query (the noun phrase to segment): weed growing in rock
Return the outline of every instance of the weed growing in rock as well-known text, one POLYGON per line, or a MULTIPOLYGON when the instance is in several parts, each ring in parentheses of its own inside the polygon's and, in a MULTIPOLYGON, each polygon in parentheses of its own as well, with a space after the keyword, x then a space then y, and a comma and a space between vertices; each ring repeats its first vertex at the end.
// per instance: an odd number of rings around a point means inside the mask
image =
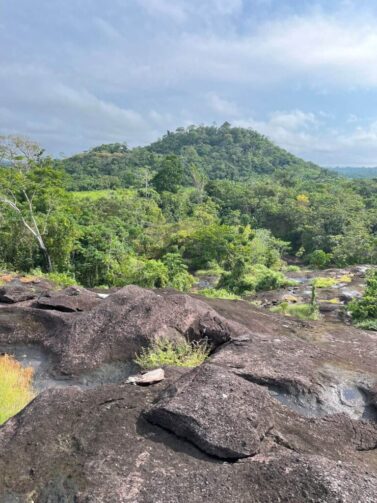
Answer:
POLYGON ((182 342, 176 343, 164 338, 158 338, 149 348, 143 348, 139 355, 137 355, 134 361, 141 367, 145 369, 149 369, 158 367, 165 366, 196 367, 205 361, 209 354, 209 347, 207 341, 197 342, 182 342))
POLYGON ((8 419, 16 414, 28 404, 35 397, 32 385, 33 369, 29 368, 25 368, 11 356, 5 355, 0 357, 0 424, 4 423, 8 419))
POLYGON ((319 277, 312 279, 312 285, 313 285, 318 288, 329 288, 336 285, 339 281, 338 280, 334 278, 319 277))
POLYGON ((284 302, 277 306, 271 308, 271 312, 278 313, 304 320, 318 320, 319 316, 318 310, 311 304, 291 304, 284 302))
POLYGON ((237 300, 241 299, 241 297, 228 291, 229 290, 223 289, 222 289, 209 288, 198 291, 198 294, 202 295, 209 298, 215 298, 233 300, 237 300))

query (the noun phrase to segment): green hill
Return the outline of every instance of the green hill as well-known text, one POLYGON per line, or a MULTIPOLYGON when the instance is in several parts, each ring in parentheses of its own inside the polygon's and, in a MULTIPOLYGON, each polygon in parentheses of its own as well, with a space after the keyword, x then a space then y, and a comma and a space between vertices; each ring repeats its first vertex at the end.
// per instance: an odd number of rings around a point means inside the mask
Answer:
POLYGON ((226 123, 220 127, 210 126, 191 126, 187 128, 179 128, 174 132, 169 132, 160 139, 148 146, 130 149, 124 144, 115 144, 103 145, 61 161, 63 167, 72 176, 71 189, 76 190, 93 190, 135 186, 142 185, 146 175, 150 178, 160 170, 166 156, 177 156, 184 173, 184 185, 192 185, 192 167, 211 180, 222 179, 240 181, 265 175, 288 176, 299 178, 320 180, 337 177, 334 173, 298 158, 273 144, 269 139, 253 130, 233 127, 226 123))

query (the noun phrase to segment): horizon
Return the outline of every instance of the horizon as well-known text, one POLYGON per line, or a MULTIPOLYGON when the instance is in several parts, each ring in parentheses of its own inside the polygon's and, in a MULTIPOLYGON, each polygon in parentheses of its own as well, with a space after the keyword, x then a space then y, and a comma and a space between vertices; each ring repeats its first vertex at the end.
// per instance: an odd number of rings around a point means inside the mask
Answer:
POLYGON ((330 6, 323 0, 295 2, 291 0, 177 0, 173 2, 168 0, 110 0, 105 7, 99 0, 82 0, 78 6, 61 1, 35 0, 32 5, 25 0, 9 5, 3 4, 0 15, 0 38, 3 49, 0 76, 0 108, 3 119, 0 134, 17 134, 36 140, 53 156, 70 156, 104 143, 126 142, 130 147, 147 145, 164 134, 181 126, 229 122, 234 126, 252 128, 295 155, 324 167, 377 167, 377 115, 369 105, 377 100, 377 6, 370 0, 363 1, 363 7, 355 0, 335 0, 330 6))

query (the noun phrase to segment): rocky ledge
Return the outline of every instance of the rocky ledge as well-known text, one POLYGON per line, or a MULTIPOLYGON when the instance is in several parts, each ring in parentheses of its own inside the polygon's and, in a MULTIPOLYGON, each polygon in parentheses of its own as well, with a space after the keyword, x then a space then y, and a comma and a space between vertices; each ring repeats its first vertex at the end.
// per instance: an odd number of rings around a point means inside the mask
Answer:
POLYGON ((209 502, 294 503, 376 503, 377 496, 377 336, 336 322, 299 322, 261 311, 242 301, 203 300, 169 292, 153 292, 130 286, 101 299, 84 290, 55 292, 32 297, 18 290, 19 300, 0 308, 0 348, 36 347, 47 356, 46 376, 65 376, 65 387, 48 387, 22 411, 0 428, 0 503, 111 503, 120 502, 153 503, 209 502), (134 386, 135 379, 125 379, 104 385, 81 385, 78 377, 89 372, 99 372, 107 365, 130 362, 138 351, 160 336, 176 340, 208 340, 212 354, 205 363, 195 369, 165 368, 165 379, 149 386, 134 386))

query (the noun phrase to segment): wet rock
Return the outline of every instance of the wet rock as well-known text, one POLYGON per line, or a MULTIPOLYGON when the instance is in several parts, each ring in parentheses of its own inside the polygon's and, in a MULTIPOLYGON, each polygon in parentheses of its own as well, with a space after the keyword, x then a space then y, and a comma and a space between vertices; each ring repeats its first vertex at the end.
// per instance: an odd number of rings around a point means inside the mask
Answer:
POLYGON ((362 293, 356 290, 347 289, 343 289, 340 294, 339 296, 340 300, 346 303, 348 303, 355 299, 360 298, 361 298, 362 294, 362 293))
POLYGON ((127 383, 139 385, 148 385, 155 384, 164 380, 165 378, 165 374, 164 369, 160 368, 156 369, 135 376, 131 376, 127 379, 127 383))
POLYGON ((95 293, 78 286, 72 286, 63 290, 55 292, 47 292, 38 298, 35 307, 43 309, 57 310, 65 312, 88 311, 97 305, 100 301, 99 297, 95 293))

